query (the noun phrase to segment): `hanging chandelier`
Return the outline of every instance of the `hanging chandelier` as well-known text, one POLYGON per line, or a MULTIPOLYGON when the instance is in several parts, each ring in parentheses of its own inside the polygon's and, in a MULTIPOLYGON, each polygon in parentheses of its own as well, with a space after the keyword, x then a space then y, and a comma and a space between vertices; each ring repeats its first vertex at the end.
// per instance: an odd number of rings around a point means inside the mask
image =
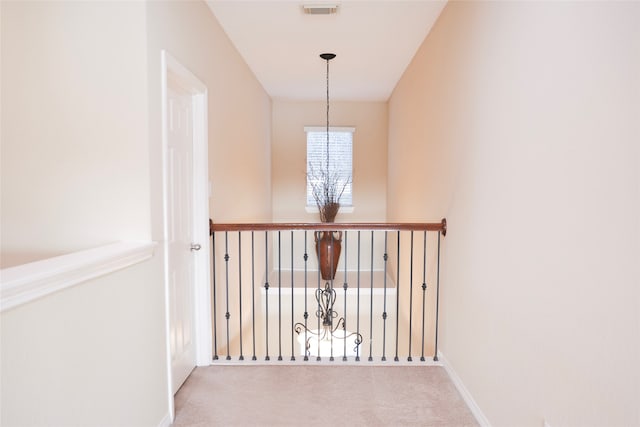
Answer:
POLYGON ((331 134, 329 118, 329 61, 337 56, 332 53, 324 53, 319 56, 326 61, 326 105, 325 142, 324 147, 319 149, 324 149, 324 158, 309 162, 308 167, 307 180, 309 188, 319 210, 320 218, 321 222, 334 222, 340 206, 340 200, 351 180, 350 176, 346 178, 342 176, 342 172, 334 166, 340 162, 332 164, 330 156, 331 134))
MULTIPOLYGON (((315 314, 318 318, 318 324, 322 319, 322 327, 319 329, 309 329, 304 323, 296 323, 293 328, 298 335, 298 340, 301 346, 301 351, 304 355, 305 361, 310 356, 315 355, 319 361, 322 357, 329 357, 332 361, 335 354, 343 354, 343 360, 346 360, 347 356, 358 356, 358 348, 364 339, 360 333, 347 331, 345 317, 341 317, 336 321, 333 320, 338 317, 338 313, 333 309, 336 299, 336 293, 335 289, 331 287, 330 283, 326 281, 324 289, 316 288, 315 297, 319 307, 315 314)), ((307 313, 305 313, 305 320, 307 317, 307 313)))
POLYGON ((329 176, 329 147, 330 137, 329 114, 329 105, 330 107, 329 98, 329 61, 337 56, 332 53, 324 53, 319 55, 322 59, 326 60, 326 149, 327 163, 326 161, 327 176, 329 176))
MULTIPOLYGON (((319 267, 322 272, 322 278, 331 280, 325 283, 324 289, 318 288, 315 293, 318 309, 315 314, 318 319, 318 329, 308 329, 307 324, 308 312, 304 313, 305 323, 298 323, 294 325, 305 361, 312 355, 316 355, 318 361, 323 356, 328 356, 332 361, 334 353, 339 355, 342 348, 343 360, 346 360, 347 356, 358 356, 358 348, 364 339, 360 333, 347 331, 344 316, 335 321, 339 314, 333 309, 336 299, 336 292, 332 285, 340 252, 340 246, 342 233, 337 237, 331 232, 316 232, 316 248, 319 258, 319 267), (325 254, 323 262, 321 245, 324 240, 328 240, 330 248, 324 250, 325 254), (323 235, 329 239, 320 238, 318 237, 323 235)), ((334 201, 337 180, 330 180, 329 153, 330 135, 329 112, 329 61, 337 56, 332 53, 324 53, 319 56, 326 61, 326 172, 323 176, 324 180, 321 195, 331 195, 330 200, 322 200, 329 203, 321 203, 321 199, 315 197, 320 209, 322 221, 333 222, 339 207, 338 201, 342 193, 341 191, 334 201)))

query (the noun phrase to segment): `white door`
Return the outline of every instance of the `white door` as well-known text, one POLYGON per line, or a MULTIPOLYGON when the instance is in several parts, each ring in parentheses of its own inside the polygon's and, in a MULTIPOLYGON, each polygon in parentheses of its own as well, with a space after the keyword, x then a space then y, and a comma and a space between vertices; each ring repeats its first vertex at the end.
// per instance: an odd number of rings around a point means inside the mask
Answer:
POLYGON ((176 392, 196 365, 194 338, 195 306, 194 292, 195 270, 195 251, 199 247, 194 242, 193 212, 194 208, 194 173, 193 104, 192 95, 183 89, 169 78, 167 82, 168 132, 167 162, 168 218, 168 255, 169 303, 170 307, 169 316, 171 365, 172 373, 172 393, 176 392))

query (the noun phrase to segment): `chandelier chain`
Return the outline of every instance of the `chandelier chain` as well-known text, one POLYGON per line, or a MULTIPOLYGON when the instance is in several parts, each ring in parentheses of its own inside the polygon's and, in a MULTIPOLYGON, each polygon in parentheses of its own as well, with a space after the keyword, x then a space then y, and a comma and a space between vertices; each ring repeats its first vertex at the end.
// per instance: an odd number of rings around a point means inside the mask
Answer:
POLYGON ((327 101, 326 108, 326 156, 327 162, 326 166, 327 170, 327 177, 329 174, 329 117, 329 104, 330 106, 329 99, 329 58, 326 61, 326 97, 327 101))

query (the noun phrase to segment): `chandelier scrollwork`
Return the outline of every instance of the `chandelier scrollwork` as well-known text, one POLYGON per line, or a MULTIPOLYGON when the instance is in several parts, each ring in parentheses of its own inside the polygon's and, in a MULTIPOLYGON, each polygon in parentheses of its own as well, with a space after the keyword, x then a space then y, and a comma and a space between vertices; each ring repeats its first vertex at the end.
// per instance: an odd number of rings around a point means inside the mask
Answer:
MULTIPOLYGON (((362 335, 357 332, 350 332, 346 330, 346 322, 344 317, 340 317, 337 321, 333 321, 338 317, 338 313, 333 309, 336 299, 336 291, 331 287, 329 282, 326 282, 324 289, 316 288, 315 297, 319 307, 316 313, 316 317, 322 321, 322 328, 318 330, 309 329, 304 324, 299 322, 294 325, 294 330, 299 335, 306 333, 307 337, 305 343, 305 355, 310 357, 311 341, 315 340, 332 343, 332 339, 341 340, 345 340, 353 338, 353 352, 357 352, 358 346, 362 343, 363 339, 362 335)), ((318 356, 320 356, 320 346, 318 346, 318 356)))

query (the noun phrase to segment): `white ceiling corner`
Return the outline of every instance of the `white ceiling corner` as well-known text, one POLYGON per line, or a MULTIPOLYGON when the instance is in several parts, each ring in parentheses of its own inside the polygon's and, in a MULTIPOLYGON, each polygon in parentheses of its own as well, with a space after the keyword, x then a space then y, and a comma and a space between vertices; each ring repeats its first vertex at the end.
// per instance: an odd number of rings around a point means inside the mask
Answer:
POLYGON ((326 96, 325 76, 326 66, 319 54, 330 51, 338 56, 330 62, 330 97, 335 100, 364 101, 386 101, 444 7, 447 0, 345 0, 334 2, 321 1, 267 0, 207 0, 208 5, 234 45, 270 96, 275 99, 320 100, 326 96), (310 15, 303 12, 303 4, 339 4, 335 15, 310 15))

